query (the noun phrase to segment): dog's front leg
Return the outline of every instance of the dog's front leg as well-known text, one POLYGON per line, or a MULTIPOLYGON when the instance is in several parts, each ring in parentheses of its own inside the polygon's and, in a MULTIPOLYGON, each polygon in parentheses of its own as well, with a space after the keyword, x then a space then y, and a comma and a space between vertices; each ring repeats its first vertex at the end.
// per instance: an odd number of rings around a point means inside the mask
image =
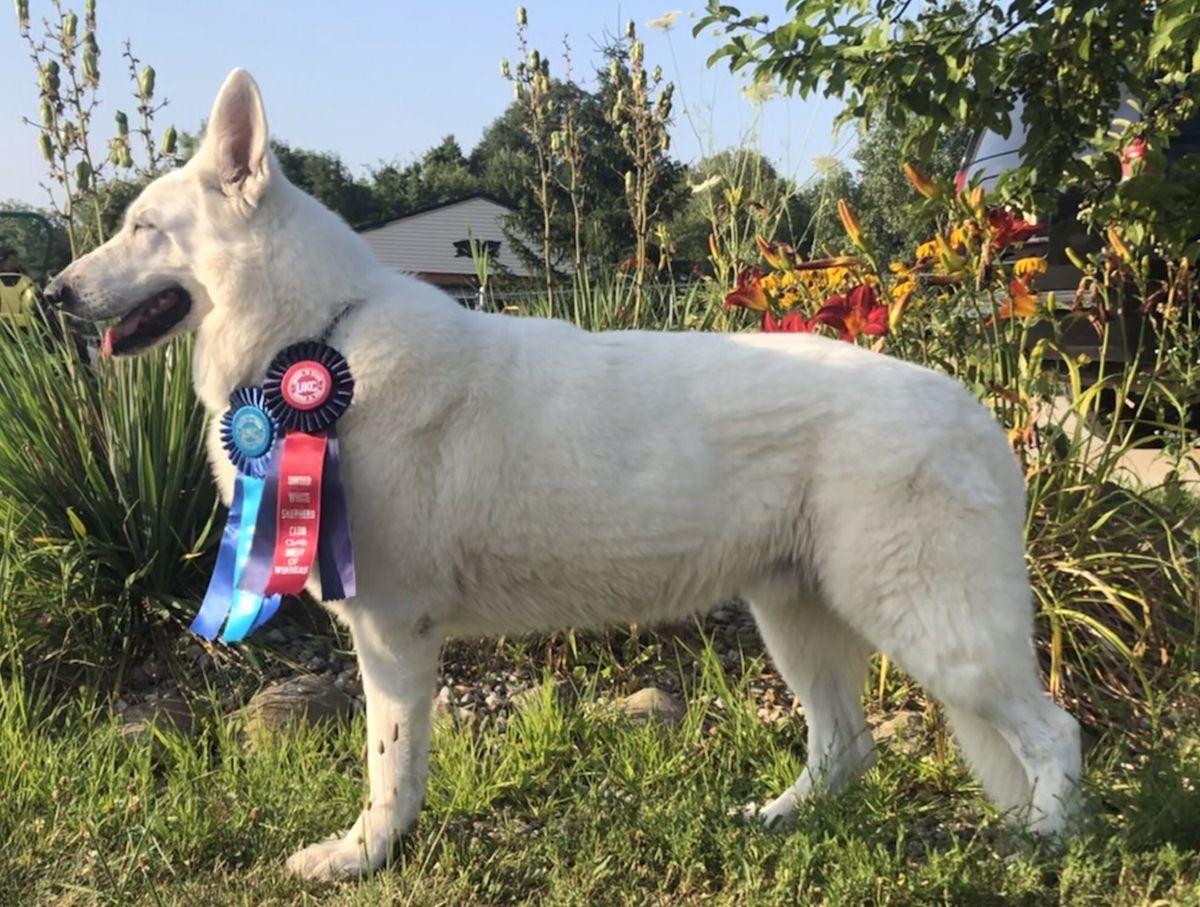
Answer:
POLYGON ((424 798, 431 731, 431 704, 440 640, 427 617, 404 627, 401 618, 382 620, 359 609, 359 601, 346 607, 357 651, 366 702, 369 799, 357 821, 343 837, 305 847, 287 860, 288 871, 313 879, 335 879, 367 875, 383 865, 397 839, 416 822, 424 798))

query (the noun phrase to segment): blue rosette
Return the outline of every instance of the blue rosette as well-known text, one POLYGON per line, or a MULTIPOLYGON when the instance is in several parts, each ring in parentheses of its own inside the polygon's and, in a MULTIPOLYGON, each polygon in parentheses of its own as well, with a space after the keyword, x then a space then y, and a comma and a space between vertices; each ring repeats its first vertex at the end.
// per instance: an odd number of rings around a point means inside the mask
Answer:
POLYGON ((240 576, 249 558, 255 529, 262 504, 266 477, 280 437, 278 424, 269 411, 261 387, 243 387, 233 392, 220 424, 219 434, 223 448, 237 471, 233 499, 223 532, 213 573, 201 607, 191 626, 191 631, 206 639, 215 639, 224 624, 223 642, 238 642, 272 616, 279 607, 279 596, 264 596, 238 589, 240 576))

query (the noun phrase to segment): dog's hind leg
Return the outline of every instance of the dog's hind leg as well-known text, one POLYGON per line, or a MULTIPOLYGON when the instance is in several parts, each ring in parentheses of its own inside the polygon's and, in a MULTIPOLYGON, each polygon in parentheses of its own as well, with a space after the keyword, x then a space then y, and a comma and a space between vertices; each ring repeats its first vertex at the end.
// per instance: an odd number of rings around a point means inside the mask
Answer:
POLYGON ((345 611, 354 637, 366 700, 367 754, 370 799, 352 828, 343 837, 309 846, 291 856, 286 864, 289 871, 307 878, 330 879, 364 876, 383 866, 398 838, 415 824, 424 798, 431 732, 431 705, 441 638, 436 626, 425 616, 412 623, 404 615, 372 613, 360 599, 345 611))
POLYGON ((811 595, 802 594, 800 582, 791 577, 769 581, 747 593, 765 645, 778 670, 802 704, 808 727, 808 749, 806 766, 793 786, 761 809, 747 809, 769 827, 786 821, 795 813, 801 800, 816 792, 836 792, 856 780, 874 761, 875 747, 865 720, 862 697, 870 650, 861 637, 811 595))
MULTIPOLYGON (((839 612, 867 639, 894 660, 946 707, 951 726, 966 758, 988 794, 1002 809, 1016 811, 1032 832, 1055 835, 1064 831, 1075 809, 1081 768, 1079 727, 1073 717, 1050 701, 1040 682, 1032 642, 1032 610, 1028 585, 1018 566, 1007 569, 981 561, 974 565, 969 584, 955 581, 964 571, 937 563, 938 555, 925 556, 935 569, 918 583, 893 571, 889 578, 889 590, 861 588, 844 601, 871 602, 870 607, 840 605, 839 612)), ((848 581, 836 588, 852 588, 848 581)), ((860 587, 874 583, 869 577, 860 587)))

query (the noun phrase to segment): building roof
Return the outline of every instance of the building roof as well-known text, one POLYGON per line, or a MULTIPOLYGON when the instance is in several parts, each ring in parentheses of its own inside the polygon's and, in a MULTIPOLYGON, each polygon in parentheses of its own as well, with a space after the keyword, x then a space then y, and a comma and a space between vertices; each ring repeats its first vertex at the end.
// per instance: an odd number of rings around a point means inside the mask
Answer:
POLYGON ((393 269, 419 274, 460 275, 465 278, 475 277, 476 271, 467 243, 470 238, 498 249, 491 257, 514 275, 527 276, 527 270, 515 253, 503 230, 503 220, 513 210, 489 195, 479 193, 457 200, 439 204, 382 222, 359 227, 359 232, 382 264, 393 269))

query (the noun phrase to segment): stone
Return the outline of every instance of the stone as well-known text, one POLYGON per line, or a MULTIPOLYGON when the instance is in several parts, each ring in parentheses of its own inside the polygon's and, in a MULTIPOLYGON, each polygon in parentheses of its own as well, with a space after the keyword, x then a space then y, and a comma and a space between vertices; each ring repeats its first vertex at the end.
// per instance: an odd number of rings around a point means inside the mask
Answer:
POLYGON ((159 731, 174 731, 187 736, 192 735, 196 728, 196 718, 189 703, 180 696, 172 695, 154 700, 127 706, 120 714, 120 734, 128 740, 153 740, 155 728, 159 731))
POLYGON ((885 743, 901 752, 912 753, 920 747, 924 729, 924 718, 921 713, 913 711, 901 711, 882 721, 873 731, 873 736, 877 743, 885 743))
POLYGON ((687 710, 681 701, 667 692, 656 687, 647 687, 624 698, 618 705, 621 712, 634 721, 645 722, 653 719, 667 725, 676 726, 683 722, 687 710))
POLYGON ((234 713, 234 718, 245 721, 244 730, 246 738, 251 741, 264 732, 282 730, 299 723, 315 724, 329 721, 348 720, 354 711, 352 698, 334 685, 331 675, 301 675, 268 684, 258 691, 243 708, 234 713))

